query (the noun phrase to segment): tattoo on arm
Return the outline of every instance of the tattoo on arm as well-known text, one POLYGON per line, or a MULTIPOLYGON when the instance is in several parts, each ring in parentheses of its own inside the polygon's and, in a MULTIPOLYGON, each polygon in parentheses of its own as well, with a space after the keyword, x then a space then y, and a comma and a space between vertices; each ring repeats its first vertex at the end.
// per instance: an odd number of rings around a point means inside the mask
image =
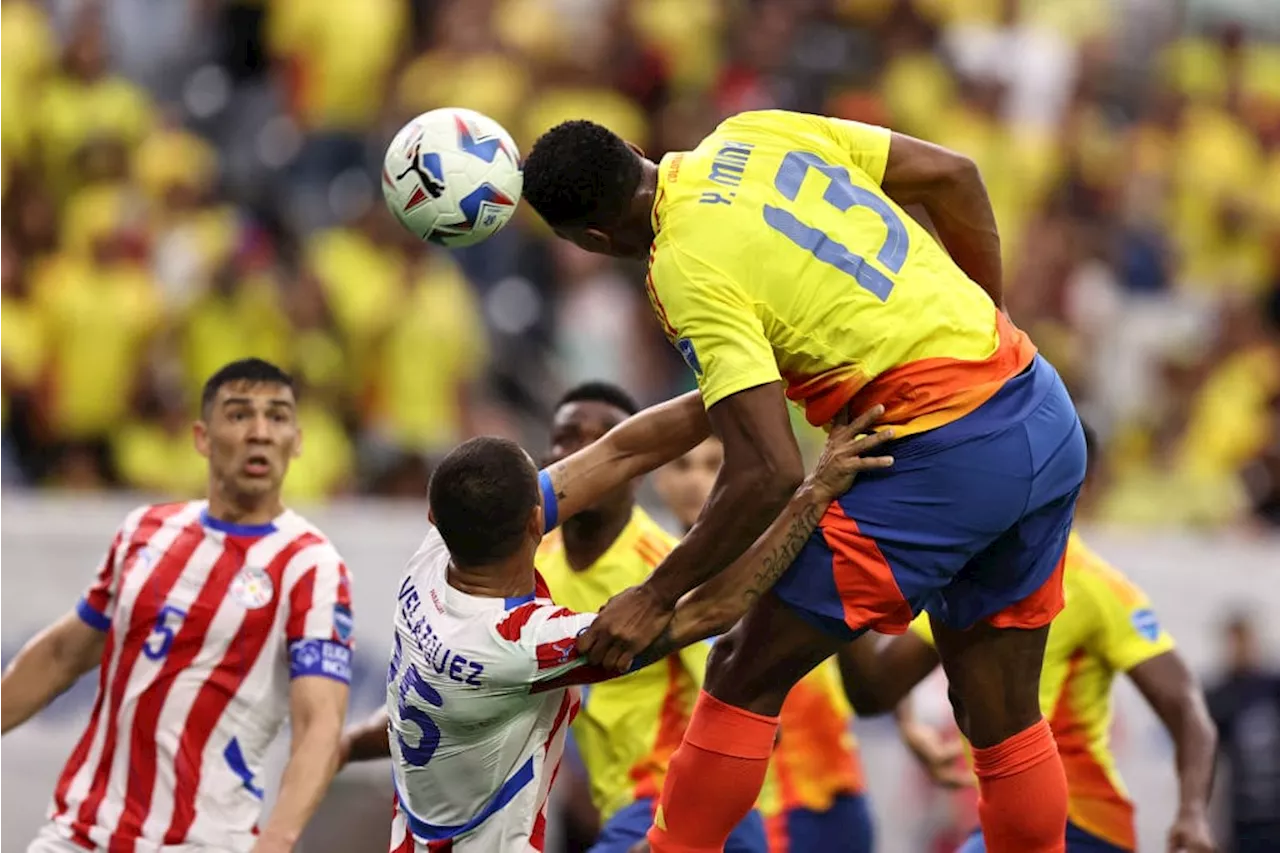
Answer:
POLYGON ((783 541, 770 552, 762 557, 760 564, 747 587, 740 592, 743 605, 749 609, 765 593, 792 564, 818 524, 825 508, 812 503, 800 510, 789 524, 783 541))
POLYGON ((663 630, 662 634, 647 648, 637 656, 633 669, 640 669, 664 658, 679 650, 679 646, 673 636, 670 623, 663 630))

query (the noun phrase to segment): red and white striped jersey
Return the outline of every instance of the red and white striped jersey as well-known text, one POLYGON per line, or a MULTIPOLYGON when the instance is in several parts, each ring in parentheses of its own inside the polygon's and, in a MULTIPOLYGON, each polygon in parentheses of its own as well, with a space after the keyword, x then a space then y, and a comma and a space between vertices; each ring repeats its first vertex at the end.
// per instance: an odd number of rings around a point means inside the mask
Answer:
POLYGON ((553 603, 539 577, 533 593, 516 598, 492 598, 467 594, 448 584, 449 552, 439 532, 432 528, 409 564, 399 590, 395 618, 396 638, 388 674, 389 736, 397 801, 390 850, 407 853, 529 853, 544 850, 547 798, 563 752, 569 725, 581 704, 578 687, 544 689, 565 676, 585 683, 614 675, 586 665, 576 650, 576 637, 595 619, 595 613, 576 613, 553 603))
POLYGON ((128 515, 77 610, 84 622, 106 632, 97 696, 87 726, 59 778, 51 810, 52 830, 87 850, 156 851, 173 848, 248 851, 253 845, 263 794, 260 778, 262 760, 288 713, 290 680, 301 675, 326 677, 350 683, 352 624, 350 578, 336 550, 316 528, 290 510, 263 526, 234 525, 209 516, 205 501, 143 507, 128 515))

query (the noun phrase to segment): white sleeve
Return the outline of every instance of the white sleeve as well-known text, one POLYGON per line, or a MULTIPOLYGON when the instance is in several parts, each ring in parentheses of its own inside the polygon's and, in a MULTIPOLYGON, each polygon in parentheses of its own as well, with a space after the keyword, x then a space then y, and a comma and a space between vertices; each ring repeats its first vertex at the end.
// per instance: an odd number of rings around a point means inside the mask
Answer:
POLYGON ((514 661, 513 674, 519 673, 519 680, 529 685, 559 676, 582 665, 586 660, 579 657, 576 645, 577 638, 595 619, 596 613, 579 613, 541 598, 521 605, 508 612, 496 626, 496 631, 501 643, 509 650, 514 661))

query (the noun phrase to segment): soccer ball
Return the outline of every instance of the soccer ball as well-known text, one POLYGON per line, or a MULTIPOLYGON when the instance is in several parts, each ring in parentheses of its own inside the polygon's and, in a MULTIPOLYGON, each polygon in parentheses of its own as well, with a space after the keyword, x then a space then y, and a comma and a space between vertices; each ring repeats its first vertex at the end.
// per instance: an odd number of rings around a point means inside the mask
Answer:
POLYGON ((413 119, 396 134, 385 153, 382 175, 382 190, 389 209, 408 230, 425 240, 454 248, 477 244, 500 230, 511 218, 521 195, 523 178, 516 146, 507 131, 492 119, 475 111, 458 108, 435 109, 413 119))

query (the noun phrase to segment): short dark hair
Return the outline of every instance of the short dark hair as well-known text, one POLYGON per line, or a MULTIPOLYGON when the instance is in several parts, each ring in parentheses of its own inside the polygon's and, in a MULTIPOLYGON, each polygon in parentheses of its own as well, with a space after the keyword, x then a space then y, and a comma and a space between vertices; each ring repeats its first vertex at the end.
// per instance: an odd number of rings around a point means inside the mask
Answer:
POLYGON ((639 408, 634 398, 621 387, 612 383, 597 380, 585 382, 573 387, 563 394, 555 407, 556 411, 568 404, 578 402, 598 402, 621 410, 629 416, 637 413, 639 408))
POLYGON ((523 196, 550 226, 611 226, 620 220, 630 204, 642 175, 640 159, 627 143, 607 128, 586 120, 571 120, 555 126, 536 141, 524 163, 523 196))
POLYGON ((477 437, 464 442, 445 456, 432 475, 429 486, 429 501, 435 524, 456 563, 461 566, 482 566, 511 556, 520 546, 530 514, 540 501, 537 472, 525 451, 513 441, 495 437, 477 437))
POLYGON ((201 413, 206 413, 222 387, 230 383, 243 382, 254 384, 277 384, 286 386, 291 390, 296 398, 298 393, 295 381, 291 375, 279 367, 265 360, 258 358, 246 358, 228 363, 209 377, 204 386, 201 397, 201 413))

